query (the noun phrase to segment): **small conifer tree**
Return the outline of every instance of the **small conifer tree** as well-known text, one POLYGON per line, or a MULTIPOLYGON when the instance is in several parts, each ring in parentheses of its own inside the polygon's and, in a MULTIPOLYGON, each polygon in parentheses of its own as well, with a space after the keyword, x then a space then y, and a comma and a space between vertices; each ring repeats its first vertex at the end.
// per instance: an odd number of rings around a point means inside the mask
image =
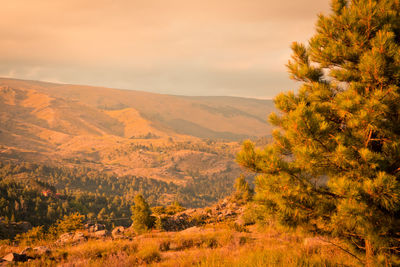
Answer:
POLYGON ((378 265, 380 260, 397 264, 400 250, 400 2, 396 0, 332 0, 332 11, 328 16, 320 15, 316 27, 316 33, 309 42, 308 46, 296 43, 292 45, 293 55, 287 66, 292 78, 302 83, 298 93, 289 92, 275 97, 275 103, 280 113, 270 115, 270 122, 279 127, 274 133, 274 142, 262 150, 256 149, 251 142, 245 142, 237 158, 240 164, 260 174, 256 180, 256 198, 267 207, 282 224, 295 227, 300 225, 318 234, 338 237, 345 241, 357 251, 365 251, 364 263, 368 266, 378 265))
POLYGON ((78 230, 83 229, 83 222, 85 218, 85 216, 77 212, 68 215, 64 215, 62 219, 58 220, 54 225, 50 227, 49 231, 51 235, 57 236, 64 233, 71 232, 78 230))
POLYGON ((238 201, 247 202, 251 200, 252 200, 254 192, 253 191, 250 187, 244 176, 245 175, 240 175, 235 181, 234 187, 236 190, 233 195, 234 200, 238 201))
POLYGON ((147 203, 141 194, 139 194, 135 196, 134 201, 134 205, 131 209, 132 213, 132 227, 138 234, 148 231, 153 226, 154 222, 154 217, 151 216, 151 211, 148 204, 147 203))

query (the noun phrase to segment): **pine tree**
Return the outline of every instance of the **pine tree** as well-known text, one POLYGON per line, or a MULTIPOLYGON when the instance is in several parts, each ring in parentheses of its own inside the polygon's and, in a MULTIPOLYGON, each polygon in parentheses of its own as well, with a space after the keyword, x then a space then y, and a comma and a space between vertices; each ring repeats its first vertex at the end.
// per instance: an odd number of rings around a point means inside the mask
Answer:
POLYGON ((331 4, 331 13, 327 16, 320 15, 316 27, 316 32, 307 46, 297 43, 292 44, 293 55, 287 66, 292 78, 302 83, 297 93, 291 92, 278 95, 274 101, 279 113, 270 115, 269 121, 278 128, 273 134, 275 140, 263 150, 258 149, 250 142, 245 142, 237 158, 240 164, 260 174, 256 179, 256 199, 264 204, 280 223, 294 227, 301 226, 320 235, 334 236, 346 241, 356 251, 365 251, 365 265, 371 266, 383 259, 399 265, 400 239, 400 17, 400 0, 334 0, 331 4))
POLYGON ((245 203, 251 200, 252 200, 254 192, 253 191, 248 183, 245 179, 244 175, 240 175, 235 181, 234 188, 236 189, 233 195, 233 199, 236 201, 243 202, 245 203))
POLYGON ((85 217, 85 216, 80 214, 78 212, 67 215, 63 215, 63 219, 58 220, 56 224, 54 225, 52 230, 49 232, 51 232, 55 235, 59 235, 60 234, 78 230, 83 228, 83 224, 85 217))
POLYGON ((132 228, 139 234, 147 231, 153 226, 154 222, 154 217, 151 216, 151 211, 148 204, 147 203, 141 194, 139 194, 135 196, 134 201, 134 205, 131 209, 132 213, 132 228))

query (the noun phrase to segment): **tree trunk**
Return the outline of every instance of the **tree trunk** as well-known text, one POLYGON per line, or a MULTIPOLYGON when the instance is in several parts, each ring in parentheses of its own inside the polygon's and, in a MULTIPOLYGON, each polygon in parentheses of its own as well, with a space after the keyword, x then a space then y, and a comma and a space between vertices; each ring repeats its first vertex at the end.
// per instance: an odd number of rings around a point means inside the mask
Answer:
POLYGON ((365 262, 365 266, 368 267, 373 267, 375 266, 374 261, 374 253, 372 245, 370 241, 369 240, 365 240, 365 248, 366 252, 365 256, 366 256, 365 262))

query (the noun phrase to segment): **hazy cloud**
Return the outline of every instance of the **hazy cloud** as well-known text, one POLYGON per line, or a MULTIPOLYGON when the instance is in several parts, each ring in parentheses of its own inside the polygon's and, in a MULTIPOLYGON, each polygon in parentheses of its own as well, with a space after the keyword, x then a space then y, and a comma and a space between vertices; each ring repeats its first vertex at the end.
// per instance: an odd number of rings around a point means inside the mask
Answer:
POLYGON ((318 13, 328 11, 329 0, 278 1, 262 0, 211 0, 207 1, 183 0, 47 0, 0 0, 1 7, 0 12, 0 76, 97 85, 175 94, 198 95, 229 95, 263 97, 270 97, 281 91, 296 87, 289 79, 284 66, 290 55, 289 45, 293 41, 305 41, 311 36, 318 13))

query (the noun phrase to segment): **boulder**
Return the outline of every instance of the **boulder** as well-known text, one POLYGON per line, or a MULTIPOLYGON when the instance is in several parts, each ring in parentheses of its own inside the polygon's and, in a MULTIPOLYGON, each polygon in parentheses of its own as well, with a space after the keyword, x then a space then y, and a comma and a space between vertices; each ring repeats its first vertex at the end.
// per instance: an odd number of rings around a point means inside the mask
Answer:
POLYGON ((188 228, 184 230, 180 231, 180 233, 191 233, 191 234, 203 232, 205 230, 201 228, 196 226, 194 226, 189 228, 188 228))
POLYGON ((87 223, 89 224, 85 224, 84 228, 89 232, 96 232, 101 230, 105 230, 106 228, 104 224, 92 223, 87 223))
POLYGON ((246 224, 246 222, 242 215, 240 215, 235 221, 236 224, 240 226, 245 226, 246 224))
POLYGON ((225 217, 229 217, 234 215, 237 213, 233 211, 234 210, 228 209, 226 210, 225 210, 223 214, 225 217))
POLYGON ((179 213, 173 216, 166 218, 166 219, 163 223, 163 228, 167 231, 180 231, 190 227, 195 226, 198 222, 190 216, 184 212, 183 213, 179 213))
POLYGON ((56 242, 56 244, 63 244, 72 242, 77 243, 82 242, 87 240, 86 236, 81 232, 77 232, 73 233, 71 231, 70 233, 66 233, 62 234, 56 242))
POLYGON ((103 238, 107 237, 108 233, 108 231, 106 230, 100 230, 95 232, 94 231, 93 236, 96 238, 103 238))
POLYGON ((48 247, 44 246, 39 246, 32 249, 36 252, 36 253, 40 255, 49 254, 51 253, 51 251, 48 247))
POLYGON ((74 233, 70 233, 72 232, 68 233, 65 233, 61 235, 60 236, 58 240, 55 242, 58 244, 64 244, 72 241, 73 237, 74 237, 74 233))
POLYGON ((114 238, 122 236, 122 235, 125 231, 125 228, 123 226, 119 226, 115 228, 114 228, 111 233, 112 237, 114 238))
POLYGON ((12 253, 10 253, 3 257, 4 260, 10 262, 24 262, 28 260, 28 257, 24 254, 12 253))
POLYGON ((87 238, 86 237, 84 234, 85 233, 80 232, 76 232, 73 237, 72 240, 72 241, 77 242, 81 242, 86 241, 87 238))
POLYGON ((26 247, 19 253, 21 254, 25 254, 32 251, 33 249, 30 247, 26 247))

